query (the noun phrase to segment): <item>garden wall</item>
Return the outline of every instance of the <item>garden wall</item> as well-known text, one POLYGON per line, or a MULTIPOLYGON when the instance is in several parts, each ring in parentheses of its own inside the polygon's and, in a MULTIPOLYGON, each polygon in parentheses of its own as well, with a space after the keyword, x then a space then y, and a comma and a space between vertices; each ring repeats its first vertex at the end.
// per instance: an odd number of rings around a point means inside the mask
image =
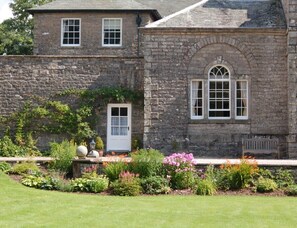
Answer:
MULTIPOLYGON (((119 57, 85 56, 0 56, 0 115, 8 115, 18 110, 23 104, 34 96, 48 97, 67 89, 93 89, 105 87, 122 87, 139 90, 143 90, 143 59, 130 57, 128 58, 119 57)), ((143 135, 143 107, 132 107, 133 135, 143 135)), ((100 110, 100 120, 96 130, 103 138, 106 143, 106 112, 106 107, 100 110)), ((47 141, 46 136, 39 140, 44 143, 47 141)))

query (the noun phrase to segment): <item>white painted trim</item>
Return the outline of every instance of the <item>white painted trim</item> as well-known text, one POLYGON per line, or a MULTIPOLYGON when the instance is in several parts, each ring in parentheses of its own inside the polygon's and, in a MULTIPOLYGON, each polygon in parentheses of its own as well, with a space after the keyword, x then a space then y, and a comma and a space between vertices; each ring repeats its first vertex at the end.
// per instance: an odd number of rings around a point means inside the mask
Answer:
MULTIPOLYGON (((186 13, 191 10, 199 6, 204 4, 210 0, 202 0, 202 1, 185 8, 177 12, 167 16, 161 19, 146 26, 145 27, 149 28, 158 27, 158 25, 164 22, 166 22, 172 18, 184 13, 186 13)), ((168 7, 170 7, 169 5, 168 7)))
POLYGON ((247 120, 249 117, 249 87, 248 80, 236 80, 235 83, 235 119, 242 120, 247 120), (246 93, 247 98, 247 102, 246 106, 247 110, 247 115, 245 116, 237 116, 237 82, 246 82, 247 84, 247 95, 246 93))
POLYGON ((123 19, 121 18, 102 18, 102 46, 105 47, 121 47, 122 45, 123 30, 122 27, 123 29, 122 23, 123 19), (120 20, 120 44, 104 44, 104 21, 108 19, 111 19, 120 20))
POLYGON ((82 32, 81 25, 81 18, 61 18, 61 40, 60 44, 61 42, 61 47, 77 47, 81 46, 81 30, 82 32), (63 25, 63 21, 66 20, 79 20, 79 44, 63 44, 64 34, 63 25))
POLYGON ((228 67, 223 64, 216 64, 209 69, 208 74, 208 119, 213 120, 213 119, 218 120, 222 120, 231 119, 231 112, 232 108, 231 103, 232 105, 231 96, 232 87, 231 78, 231 73, 228 67), (210 109, 210 82, 217 82, 215 81, 225 82, 229 82, 229 109, 210 109), (227 69, 229 73, 229 79, 210 79, 210 72, 213 68, 217 67, 219 66, 223 67, 227 69), (210 111, 229 111, 230 115, 229 117, 210 117, 210 111))
POLYGON ((191 88, 190 95, 190 109, 191 119, 195 120, 200 119, 204 119, 204 98, 205 100, 204 95, 204 81, 200 79, 194 79, 189 83, 191 83, 190 90, 191 88), (202 114, 201 116, 197 116, 193 115, 192 110, 193 93, 192 95, 193 88, 193 82, 201 82, 202 84, 202 114))
MULTIPOLYGON (((111 108, 114 107, 127 107, 128 109, 128 135, 126 136, 128 141, 127 144, 129 144, 129 148, 123 148, 122 150, 127 150, 131 151, 132 133, 132 105, 129 103, 122 104, 120 103, 111 103, 107 105, 107 140, 106 149, 107 151, 114 150, 111 146, 111 138, 110 140, 111 134, 111 108)), ((120 150, 122 149, 118 149, 120 150)))

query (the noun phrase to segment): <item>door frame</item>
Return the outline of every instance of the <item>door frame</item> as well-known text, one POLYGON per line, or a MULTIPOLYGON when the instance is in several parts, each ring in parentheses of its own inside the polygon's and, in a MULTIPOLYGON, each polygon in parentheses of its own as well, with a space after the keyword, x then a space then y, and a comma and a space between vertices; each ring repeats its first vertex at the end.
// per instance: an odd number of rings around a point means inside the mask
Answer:
MULTIPOLYGON (((127 144, 130 146, 121 150, 123 151, 131 151, 132 133, 131 135, 132 129, 132 107, 131 103, 109 103, 107 106, 107 141, 106 150, 108 151, 113 150, 117 151, 118 150, 113 149, 111 143, 112 139, 111 141, 111 108, 115 107, 119 107, 119 108, 123 107, 127 107, 128 109, 127 116, 128 114, 128 135, 126 136, 128 141, 127 144)), ((121 151, 120 148, 118 151, 121 151)), ((122 136, 118 136, 116 137, 120 137, 122 136)))

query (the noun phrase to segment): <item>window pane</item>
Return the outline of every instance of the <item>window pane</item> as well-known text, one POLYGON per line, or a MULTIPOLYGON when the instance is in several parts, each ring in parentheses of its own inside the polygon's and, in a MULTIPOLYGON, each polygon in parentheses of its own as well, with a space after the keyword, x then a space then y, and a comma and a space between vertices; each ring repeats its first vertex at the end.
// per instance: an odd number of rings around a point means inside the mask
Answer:
POLYGON ((192 81, 191 89, 192 87, 191 96, 192 96, 191 101, 191 116, 194 117, 202 117, 203 115, 203 98, 202 81, 192 81))
POLYGON ((63 37, 62 44, 67 45, 79 45, 80 43, 80 21, 77 19, 63 19, 62 24, 62 31, 63 37), (73 38, 75 37, 76 39, 73 38))
POLYGON ((103 24, 104 30, 104 38, 103 43, 107 45, 120 45, 121 43, 121 19, 105 19, 103 20, 104 26, 103 24), (110 39, 107 39, 108 38, 110 39))
POLYGON ((247 81, 237 81, 236 84, 236 117, 241 118, 247 118, 248 116, 247 108, 248 106, 248 98, 247 100, 248 94, 248 86, 247 81))
POLYGON ((119 125, 119 118, 117 117, 111 117, 111 125, 115 126, 119 125))
POLYGON ((230 117, 230 81, 230 77, 228 69, 223 66, 215 66, 210 70, 209 75, 209 117, 216 117, 221 118, 230 117))
POLYGON ((111 115, 114 116, 119 116, 119 108, 115 107, 114 107, 112 108, 111 109, 111 115))
POLYGON ((128 131, 127 127, 121 127, 120 130, 120 135, 128 135, 128 131))

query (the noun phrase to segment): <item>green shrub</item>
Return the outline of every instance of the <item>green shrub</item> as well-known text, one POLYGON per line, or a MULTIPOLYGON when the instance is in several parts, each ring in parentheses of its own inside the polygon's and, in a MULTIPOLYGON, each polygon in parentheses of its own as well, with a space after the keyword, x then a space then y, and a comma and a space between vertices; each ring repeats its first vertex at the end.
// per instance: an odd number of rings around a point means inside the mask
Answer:
POLYGON ((170 192, 169 182, 167 179, 160 176, 152 176, 141 180, 141 184, 143 191, 143 193, 148 194, 166 194, 170 192))
POLYGON ((252 180, 253 176, 258 172, 258 168, 257 164, 254 160, 246 159, 241 159, 241 160, 239 164, 230 164, 229 162, 225 164, 220 167, 220 172, 219 177, 220 175, 219 185, 220 187, 224 187, 226 189, 233 189, 231 190, 241 189, 248 186, 248 184, 253 181, 252 180))
POLYGON ((10 173, 21 175, 28 174, 32 174, 39 173, 40 171, 39 167, 33 162, 23 162, 21 163, 15 164, 9 172, 10 173))
POLYGON ((95 149, 98 150, 103 150, 104 148, 104 143, 101 137, 97 136, 95 140, 95 149))
POLYGON ((86 178, 77 178, 71 181, 71 184, 73 188, 73 191, 88 192, 99 193, 107 189, 108 187, 109 179, 104 176, 99 176, 98 174, 98 177, 94 177, 90 179, 86 178))
POLYGON ((104 163, 104 167, 103 171, 105 174, 109 179, 112 182, 118 179, 121 172, 129 170, 128 169, 128 165, 125 163, 121 161, 117 162, 114 162, 104 163))
POLYGON ((216 194, 216 187, 212 180, 211 180, 207 178, 205 179, 200 179, 197 181, 196 190, 196 194, 199 195, 212 195, 216 194))
POLYGON ((160 151, 152 149, 141 149, 141 150, 131 153, 132 161, 130 164, 130 169, 133 173, 137 173, 142 178, 143 178, 156 175, 160 173, 162 167, 162 163, 164 158, 164 156, 160 151))
POLYGON ((73 186, 71 183, 71 182, 64 181, 62 180, 58 180, 56 184, 56 188, 58 191, 67 192, 72 192, 74 191, 73 186))
POLYGON ((5 162, 0 162, 0 172, 4 172, 4 173, 9 171, 11 169, 11 165, 9 163, 5 162))
POLYGON ((297 196, 297 185, 295 184, 293 185, 291 185, 285 188, 285 193, 290 196, 297 196))
POLYGON ((8 135, 6 135, 1 139, 0 140, 0 156, 5 157, 23 156, 26 155, 26 150, 24 149, 20 146, 16 145, 8 135))
POLYGON ((262 193, 267 192, 271 192, 277 189, 277 185, 274 180, 267 178, 260 177, 256 183, 256 188, 257 192, 261 192, 262 193))
POLYGON ((170 179, 170 184, 173 189, 184 189, 191 188, 194 186, 195 182, 195 178, 196 172, 195 167, 195 163, 194 159, 193 154, 181 153, 175 153, 166 157, 164 160, 163 164, 166 174, 170 179))
POLYGON ((66 141, 64 141, 60 143, 51 143, 51 147, 50 152, 51 157, 55 160, 50 164, 50 168, 55 170, 56 171, 68 173, 71 172, 73 158, 76 156, 76 145, 74 142, 70 141, 71 142, 64 140, 66 141))
POLYGON ((112 192, 112 194, 116 195, 125 196, 135 196, 139 195, 142 191, 142 189, 140 185, 140 180, 136 174, 131 173, 127 171, 128 172, 122 172, 119 177, 119 179, 111 183, 110 185, 112 192))
POLYGON ((291 185, 294 185, 294 178, 291 172, 291 171, 284 169, 281 168, 276 171, 274 179, 277 184, 279 188, 283 188, 287 187, 291 185))
POLYGON ((58 179, 54 178, 55 177, 47 176, 45 177, 41 175, 28 175, 23 178, 22 177, 21 183, 26 186, 33 187, 39 189, 49 190, 53 190, 57 189, 57 187, 58 179))
POLYGON ((179 171, 181 172, 176 172, 175 174, 171 176, 170 183, 171 181, 171 187, 174 189, 184 189, 193 188, 195 184, 195 173, 192 171, 179 171))

